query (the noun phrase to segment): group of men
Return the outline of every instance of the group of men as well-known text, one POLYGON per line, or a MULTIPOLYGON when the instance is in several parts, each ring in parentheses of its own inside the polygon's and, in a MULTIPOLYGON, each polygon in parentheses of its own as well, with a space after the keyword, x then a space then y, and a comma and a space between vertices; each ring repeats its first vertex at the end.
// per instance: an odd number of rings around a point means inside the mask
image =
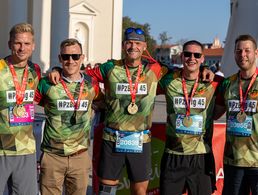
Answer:
POLYGON ((35 143, 33 132, 34 105, 38 104, 44 107, 46 120, 41 147, 42 153, 40 163, 40 194, 61 194, 64 186, 65 194, 86 194, 88 179, 88 174, 91 164, 88 149, 89 132, 91 125, 92 102, 101 98, 105 103, 105 117, 98 172, 100 182, 99 195, 116 194, 117 188, 123 167, 126 166, 132 194, 141 195, 146 193, 151 173, 151 133, 152 115, 157 91, 166 95, 167 107, 166 143, 161 163, 160 186, 160 193, 172 195, 182 194, 186 189, 192 195, 211 194, 215 189, 214 162, 212 148, 213 120, 221 116, 226 111, 227 121, 225 155, 224 159, 225 179, 223 194, 247 194, 251 188, 252 194, 258 194, 258 135, 256 114, 258 98, 256 60, 258 54, 256 42, 250 35, 240 35, 235 41, 235 60, 240 69, 238 73, 224 80, 216 77, 210 81, 205 81, 207 71, 200 71, 200 66, 204 62, 203 45, 194 39, 183 44, 183 51, 181 55, 183 66, 182 70, 172 71, 162 66, 149 56, 143 55, 147 48, 144 31, 139 28, 127 28, 124 33, 123 46, 125 58, 120 60, 111 60, 93 69, 88 69, 82 74, 79 69, 85 57, 83 53, 81 44, 75 39, 66 39, 60 45, 59 61, 62 65, 62 71, 51 73, 50 77, 41 78, 39 66, 29 61, 35 46, 34 41, 34 31, 30 24, 24 23, 13 26, 10 33, 9 47, 12 55, 0 60, 1 99, 0 124, 0 193, 3 193, 7 180, 11 181, 11 189, 14 194, 25 194, 32 195, 37 194, 35 143), (100 93, 98 81, 104 83, 104 96, 100 93))

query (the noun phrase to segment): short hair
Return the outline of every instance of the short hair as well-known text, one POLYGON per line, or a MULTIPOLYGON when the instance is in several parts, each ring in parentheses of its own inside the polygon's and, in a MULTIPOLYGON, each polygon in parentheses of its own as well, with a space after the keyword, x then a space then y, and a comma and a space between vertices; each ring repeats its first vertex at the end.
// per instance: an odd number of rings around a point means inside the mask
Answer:
POLYGON ((60 51, 65 47, 73 45, 77 45, 75 44, 79 45, 81 52, 82 54, 82 45, 77 39, 73 38, 68 38, 70 39, 66 39, 61 42, 60 47, 60 51))
POLYGON ((11 29, 9 33, 9 39, 10 41, 14 39, 16 34, 20 33, 24 33, 28 32, 32 34, 34 37, 34 30, 31 24, 27 23, 19 23, 15 25, 11 28, 11 29))
POLYGON ((204 47, 203 44, 198 41, 194 40, 192 40, 185 42, 183 45, 183 52, 187 46, 190 45, 196 45, 200 46, 202 51, 203 51, 204 47))
POLYGON ((251 41, 253 44, 256 50, 257 48, 257 42, 256 41, 251 35, 247 34, 242 34, 244 35, 240 35, 236 38, 235 43, 235 50, 236 48, 236 44, 237 46, 238 42, 243 41, 251 41))

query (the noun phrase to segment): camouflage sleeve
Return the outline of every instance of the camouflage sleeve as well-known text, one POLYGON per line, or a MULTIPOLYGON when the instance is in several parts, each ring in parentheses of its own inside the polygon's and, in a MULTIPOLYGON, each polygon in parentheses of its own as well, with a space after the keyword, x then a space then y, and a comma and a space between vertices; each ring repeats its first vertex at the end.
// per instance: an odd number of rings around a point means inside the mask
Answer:
POLYGON ((43 78, 41 78, 39 83, 35 92, 34 99, 34 103, 39 105, 44 106, 44 97, 49 89, 50 88, 50 84, 46 81, 49 80, 45 77, 43 78))

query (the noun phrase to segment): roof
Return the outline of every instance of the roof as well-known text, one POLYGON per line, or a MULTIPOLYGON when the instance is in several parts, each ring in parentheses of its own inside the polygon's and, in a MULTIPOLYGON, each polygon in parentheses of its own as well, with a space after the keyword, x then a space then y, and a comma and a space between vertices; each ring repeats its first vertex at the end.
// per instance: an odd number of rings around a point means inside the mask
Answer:
POLYGON ((203 52, 204 55, 207 56, 223 56, 224 50, 224 48, 218 48, 214 49, 208 48, 209 49, 204 49, 203 52))

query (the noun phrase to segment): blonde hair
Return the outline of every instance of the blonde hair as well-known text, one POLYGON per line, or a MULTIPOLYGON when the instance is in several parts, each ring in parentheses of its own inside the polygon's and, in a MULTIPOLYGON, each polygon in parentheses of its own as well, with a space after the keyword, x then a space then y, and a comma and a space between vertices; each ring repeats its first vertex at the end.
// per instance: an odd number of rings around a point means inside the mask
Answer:
POLYGON ((34 30, 31 24, 27 23, 20 23, 15 25, 11 28, 11 29, 9 33, 9 39, 10 41, 14 39, 16 34, 21 33, 29 32, 30 33, 34 36, 34 30))

